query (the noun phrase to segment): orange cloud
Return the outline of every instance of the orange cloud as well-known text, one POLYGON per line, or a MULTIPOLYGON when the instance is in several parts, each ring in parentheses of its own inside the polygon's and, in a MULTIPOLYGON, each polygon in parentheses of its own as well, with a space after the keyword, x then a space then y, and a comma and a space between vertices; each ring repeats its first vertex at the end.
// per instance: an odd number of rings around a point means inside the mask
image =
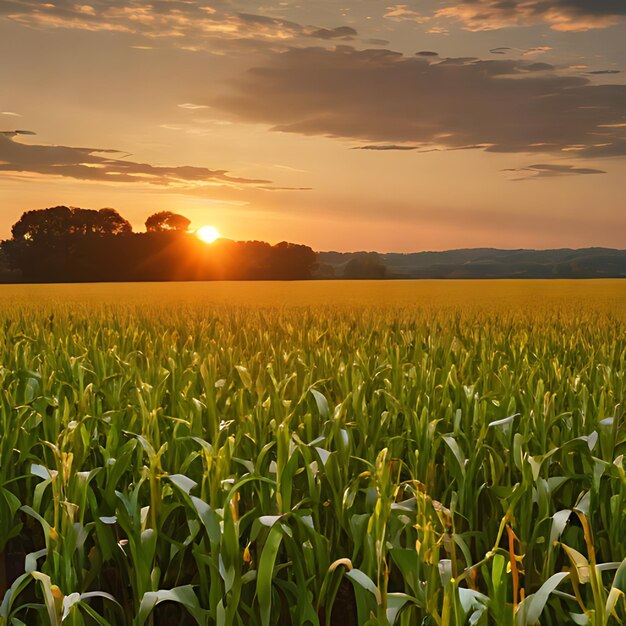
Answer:
POLYGON ((430 18, 422 15, 416 11, 410 9, 407 4, 398 4, 387 7, 387 13, 384 14, 384 18, 396 21, 408 20, 417 22, 418 23, 423 23, 429 20, 430 18))
POLYGON ((571 32, 611 27, 623 20, 626 15, 626 3, 619 0, 591 0, 586 2, 579 0, 512 0, 505 2, 498 0, 461 0, 435 12, 434 17, 454 19, 460 21, 465 29, 474 32, 494 30, 512 26, 521 26, 546 22, 553 30, 571 32))
POLYGON ((342 39, 348 40, 358 35, 352 27, 324 28, 317 26, 306 26, 284 19, 233 11, 229 4, 222 1, 215 7, 196 0, 170 0, 166 2, 145 2, 137 0, 123 0, 113 3, 108 0, 92 0, 87 3, 79 4, 66 0, 43 4, 34 0, 3 0, 0 10, 0 16, 27 26, 42 28, 61 28, 94 31, 115 31, 136 34, 149 38, 180 40, 186 49, 198 49, 208 44, 207 39, 240 40, 252 40, 266 43, 287 41, 299 38, 316 38, 324 40, 342 39))

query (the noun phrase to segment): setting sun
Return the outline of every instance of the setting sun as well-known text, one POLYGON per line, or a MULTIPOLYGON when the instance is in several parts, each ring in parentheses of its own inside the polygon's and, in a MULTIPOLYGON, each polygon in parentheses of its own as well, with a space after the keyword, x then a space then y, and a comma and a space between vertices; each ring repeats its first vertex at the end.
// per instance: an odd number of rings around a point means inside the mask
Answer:
POLYGON ((205 243, 213 243, 221 236, 215 227, 208 225, 206 225, 201 227, 196 231, 196 235, 205 243))

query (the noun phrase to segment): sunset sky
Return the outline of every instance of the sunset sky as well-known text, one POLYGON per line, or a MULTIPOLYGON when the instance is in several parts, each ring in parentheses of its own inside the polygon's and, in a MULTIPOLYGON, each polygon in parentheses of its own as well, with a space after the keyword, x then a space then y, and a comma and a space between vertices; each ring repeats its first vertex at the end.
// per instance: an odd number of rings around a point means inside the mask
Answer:
POLYGON ((115 207, 140 231, 147 216, 162 209, 184 213, 195 227, 212 224, 227 238, 303 242, 318 250, 418 251, 465 247, 536 248, 600 246, 626 248, 626 73, 626 0, 405 0, 405 4, 368 0, 237 1, 233 0, 82 0, 4 0, 0 1, 0 237, 5 238, 23 211, 63 204, 88 208, 115 207))

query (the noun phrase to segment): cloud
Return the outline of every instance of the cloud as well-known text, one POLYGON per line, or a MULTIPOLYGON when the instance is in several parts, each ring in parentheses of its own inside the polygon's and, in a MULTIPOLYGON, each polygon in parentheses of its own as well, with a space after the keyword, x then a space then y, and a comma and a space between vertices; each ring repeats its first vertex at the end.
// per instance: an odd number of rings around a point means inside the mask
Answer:
POLYGON ((327 40, 334 40, 338 39, 347 40, 353 40, 358 34, 354 28, 346 26, 342 26, 331 29, 323 28, 316 28, 307 32, 307 36, 327 40))
POLYGON ((256 188, 258 189, 268 191, 310 191, 314 188, 310 187, 286 187, 264 186, 260 186, 256 188))
MULTIPOLYGON (((315 25, 307 26, 284 19, 234 11, 232 4, 226 0, 217 0, 210 5, 200 0, 155 0, 148 3, 141 0, 122 0, 114 2, 107 0, 86 0, 82 3, 71 0, 59 0, 43 3, 38 0, 3 0, 0 4, 0 17, 31 27, 54 29, 74 29, 90 31, 110 31, 137 34, 151 39, 168 40, 185 49, 213 49, 210 43, 219 40, 239 41, 244 40, 278 44, 305 38, 317 38, 323 40, 351 40, 358 35, 352 27, 324 28, 315 25)), ((150 46, 135 46, 144 49, 150 46)))
POLYGON ((0 131, 0 136, 13 137, 13 136, 22 135, 33 135, 37 134, 33 132, 28 130, 15 130, 11 131, 0 131))
POLYGON ((296 49, 270 55, 266 63, 234 78, 228 94, 215 97, 210 103, 235 119, 270 125, 274 131, 351 139, 384 146, 369 149, 390 149, 385 145, 413 145, 425 149, 465 149, 478 146, 493 152, 566 154, 579 157, 626 156, 626 85, 593 83, 590 78, 566 73, 549 64, 520 59, 500 59, 486 60, 407 56, 387 50, 357 50, 344 46, 331 50, 315 47, 296 49))
POLYGON ((626 15, 626 3, 622 0, 457 0, 452 4, 435 12, 434 18, 450 18, 462 22, 464 28, 471 31, 495 30, 512 26, 522 26, 546 22, 553 30, 566 31, 581 31, 612 26, 620 22, 626 15))
POLYGON ((621 71, 619 70, 612 70, 608 69, 610 70, 595 70, 586 72, 587 74, 592 75, 612 75, 621 73, 621 71))
POLYGON ((190 110, 194 110, 207 109, 208 107, 209 106, 190 103, 183 103, 178 105, 179 108, 190 110))
POLYGON ((486 149, 490 147, 488 144, 476 144, 445 148, 433 147, 429 148, 421 145, 401 144, 366 144, 359 146, 353 146, 353 150, 387 151, 417 151, 421 153, 430 152, 466 150, 486 149))
POLYGON ((540 55, 552 51, 553 48, 549 46, 539 46, 532 48, 526 49, 521 51, 522 56, 528 57, 540 55))
POLYGON ((369 145, 357 146, 351 149, 358 150, 387 151, 409 151, 418 150, 419 146, 408 145, 392 144, 367 144, 369 145))
POLYGON ((408 20, 420 23, 427 22, 430 18, 422 15, 416 11, 409 8, 409 5, 405 4, 395 4, 397 5, 388 6, 386 12, 383 17, 394 21, 403 21, 408 20))
POLYGON ((0 173, 22 173, 42 175, 60 176, 85 181, 94 181, 112 183, 139 184, 154 185, 163 187, 194 188, 205 186, 225 186, 239 188, 250 186, 261 186, 266 189, 272 181, 234 177, 225 170, 212 170, 204 167, 186 166, 160 166, 128 160, 123 153, 118 150, 95 148, 22 144, 14 139, 17 134, 35 134, 27 131, 2 131, 0 135, 0 173))
POLYGON ((548 164, 536 164, 521 168, 504 169, 503 172, 512 173, 516 175, 511 180, 520 181, 578 175, 606 174, 606 171, 598 169, 585 167, 579 167, 570 165, 548 164))
POLYGON ((490 53, 496 55, 504 55, 508 56, 512 53, 516 53, 524 57, 529 57, 536 56, 547 53, 553 49, 549 46, 538 46, 540 47, 529 48, 527 49, 523 48, 501 47, 497 47, 490 50, 490 53))

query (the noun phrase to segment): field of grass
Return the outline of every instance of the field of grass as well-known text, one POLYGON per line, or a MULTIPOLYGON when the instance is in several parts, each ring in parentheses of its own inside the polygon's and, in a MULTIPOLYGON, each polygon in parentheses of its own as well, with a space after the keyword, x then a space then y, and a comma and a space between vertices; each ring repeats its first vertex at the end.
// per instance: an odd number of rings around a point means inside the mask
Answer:
POLYGON ((244 625, 303 624, 498 625, 623 624, 626 620, 626 422, 626 283, 618 281, 268 283, 2 286, 0 294, 0 625, 244 625))

